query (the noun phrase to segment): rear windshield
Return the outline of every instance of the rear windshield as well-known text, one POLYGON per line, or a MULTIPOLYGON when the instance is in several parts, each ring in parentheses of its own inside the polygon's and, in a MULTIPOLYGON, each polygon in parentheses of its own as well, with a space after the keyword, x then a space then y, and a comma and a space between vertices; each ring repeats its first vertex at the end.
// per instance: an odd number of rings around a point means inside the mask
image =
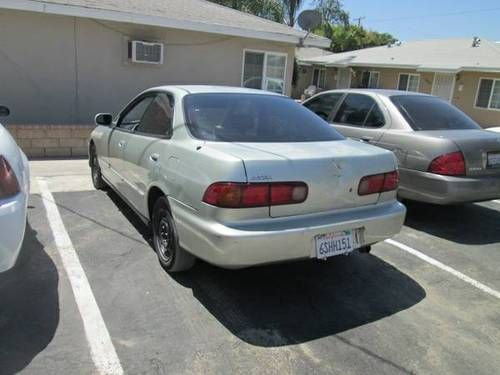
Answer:
POLYGON ((308 142, 331 141, 345 139, 335 129, 311 111, 290 99, 285 97, 269 95, 222 93, 211 93, 207 94, 194 94, 184 97, 184 106, 187 126, 194 137, 204 140, 228 142, 308 142))
POLYGON ((454 106, 442 99, 430 96, 408 95, 390 97, 393 102, 412 128, 417 131, 426 130, 449 130, 472 129, 479 129, 480 127, 470 118, 454 106))

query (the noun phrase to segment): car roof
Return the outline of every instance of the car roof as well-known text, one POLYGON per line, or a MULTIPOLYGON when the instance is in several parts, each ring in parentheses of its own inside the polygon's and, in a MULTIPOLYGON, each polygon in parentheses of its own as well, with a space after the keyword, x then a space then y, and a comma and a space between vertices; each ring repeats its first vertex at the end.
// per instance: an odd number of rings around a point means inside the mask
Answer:
POLYGON ((349 89, 340 89, 325 91, 318 94, 339 92, 344 93, 370 93, 377 94, 381 96, 389 97, 396 96, 414 95, 421 96, 432 96, 427 94, 409 91, 394 90, 386 89, 349 89))
POLYGON ((188 94, 211 93, 235 93, 250 94, 265 95, 269 95, 282 96, 275 93, 261 90, 238 87, 225 86, 205 85, 171 85, 169 86, 161 86, 152 88, 145 91, 163 91, 182 90, 188 94))

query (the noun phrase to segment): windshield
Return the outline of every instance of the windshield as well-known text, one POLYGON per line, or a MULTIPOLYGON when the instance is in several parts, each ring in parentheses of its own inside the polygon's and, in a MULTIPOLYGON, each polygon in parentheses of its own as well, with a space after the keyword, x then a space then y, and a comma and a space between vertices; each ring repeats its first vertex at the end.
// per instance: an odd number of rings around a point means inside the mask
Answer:
POLYGON ((449 130, 476 129, 480 128, 474 121, 454 106, 442 99, 430 96, 411 95, 391 96, 391 101, 395 104, 398 109, 412 128, 417 131, 428 130, 449 130))
POLYGON ((268 95, 223 93, 211 93, 207 94, 194 94, 184 97, 184 106, 187 125, 193 136, 199 139, 213 141, 238 142, 308 142, 331 141, 345 139, 335 129, 311 111, 290 99, 285 97, 268 95))

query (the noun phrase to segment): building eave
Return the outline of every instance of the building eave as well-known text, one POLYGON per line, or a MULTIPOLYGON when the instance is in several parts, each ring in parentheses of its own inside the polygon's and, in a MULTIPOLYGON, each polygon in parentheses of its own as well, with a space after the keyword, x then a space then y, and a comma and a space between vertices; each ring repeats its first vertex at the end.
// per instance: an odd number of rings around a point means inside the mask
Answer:
POLYGON ((270 41, 285 43, 297 46, 303 44, 310 47, 317 47, 324 48, 330 46, 330 41, 325 38, 316 37, 303 39, 301 36, 291 35, 280 33, 252 30, 242 28, 216 24, 175 19, 161 16, 152 16, 112 10, 107 10, 70 5, 58 4, 27 0, 0 0, 0 8, 21 11, 27 11, 50 14, 84 18, 144 25, 194 31, 270 41))
POLYGON ((433 73, 452 73, 457 74, 464 71, 471 72, 500 73, 500 67, 488 67, 466 66, 431 66, 407 64, 398 64, 376 63, 354 62, 342 63, 344 62, 332 62, 308 60, 301 60, 298 64, 305 66, 320 66, 336 68, 375 68, 398 69, 409 69, 424 73, 426 72, 433 73))

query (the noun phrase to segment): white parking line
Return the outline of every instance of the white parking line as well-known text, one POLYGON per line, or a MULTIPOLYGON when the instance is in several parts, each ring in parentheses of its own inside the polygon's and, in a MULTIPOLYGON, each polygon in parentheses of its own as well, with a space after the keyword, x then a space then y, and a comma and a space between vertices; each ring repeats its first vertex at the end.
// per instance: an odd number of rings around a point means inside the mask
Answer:
POLYGON ((497 291, 489 287, 446 265, 433 258, 430 257, 408 246, 388 238, 385 242, 402 250, 409 253, 430 264, 436 267, 453 275, 463 281, 488 294, 500 300, 500 292, 497 291))
POLYGON ((89 283, 70 238, 67 232, 51 192, 50 191, 46 180, 39 178, 37 180, 51 230, 60 256, 64 267, 69 278, 76 302, 82 319, 87 340, 90 347, 91 355, 94 363, 99 374, 114 375, 119 375, 123 374, 123 370, 98 306, 89 283))

